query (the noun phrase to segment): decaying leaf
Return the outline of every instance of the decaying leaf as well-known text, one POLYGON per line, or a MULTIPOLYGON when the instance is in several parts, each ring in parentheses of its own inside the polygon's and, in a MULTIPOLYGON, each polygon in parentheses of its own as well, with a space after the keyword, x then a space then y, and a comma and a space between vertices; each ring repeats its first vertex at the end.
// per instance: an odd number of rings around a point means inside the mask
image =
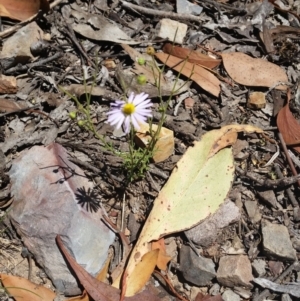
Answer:
POLYGON ((0 98, 0 112, 4 112, 8 113, 20 110, 25 108, 28 106, 24 103, 26 102, 17 102, 13 100, 8 99, 0 98))
POLYGON ((50 8, 47 0, 1 0, 0 7, 0 14, 2 17, 6 17, 17 20, 22 21, 27 19, 36 14, 40 9, 44 12, 48 12, 50 8))
MULTIPOLYGON (((232 79, 238 83, 248 86, 273 87, 280 82, 288 82, 287 76, 284 70, 278 66, 265 60, 258 58, 253 58, 243 53, 236 52, 234 53, 225 53, 221 54, 223 60, 224 66, 226 70, 232 79)), ((286 86, 281 85, 276 87, 275 89, 286 90, 286 86)))
POLYGON ((202 88, 213 95, 217 97, 220 92, 220 82, 217 77, 210 72, 203 68, 195 64, 186 61, 171 55, 164 53, 156 53, 155 56, 169 67, 175 70, 185 76, 192 79, 196 83, 202 88))
POLYGON ((81 12, 73 10, 72 9, 71 13, 75 18, 81 22, 85 19, 85 24, 83 23, 77 24, 73 24, 72 26, 75 32, 76 32, 87 38, 98 41, 108 41, 118 43, 134 44, 138 44, 140 42, 137 42, 132 39, 113 22, 98 14, 89 14, 82 11, 81 12))
POLYGON ((96 86, 85 85, 79 84, 72 84, 68 86, 62 86, 61 88, 62 90, 70 93, 78 98, 82 95, 86 93, 90 94, 93 96, 102 96, 106 99, 118 99, 119 97, 120 96, 113 92, 102 87, 96 86))
POLYGON ((237 136, 237 132, 243 131, 248 132, 262 132, 262 130, 253 126, 241 125, 230 125, 224 127, 219 130, 214 130, 204 134, 200 142, 195 142, 194 146, 189 148, 177 164, 168 181, 160 192, 154 203, 154 205, 143 228, 138 240, 131 254, 126 270, 128 274, 127 278, 127 282, 131 281, 131 276, 136 266, 144 254, 148 253, 151 247, 149 243, 171 233, 182 231, 190 228, 196 225, 218 209, 226 197, 231 185, 233 178, 234 170, 233 157, 231 149, 225 147, 233 144, 236 140, 237 136))
POLYGON ((300 152, 300 125, 296 119, 294 117, 289 108, 289 100, 288 102, 279 112, 277 116, 277 126, 284 140, 287 145, 292 145, 294 149, 298 152, 300 152))
POLYGON ((43 286, 33 283, 27 279, 20 277, 9 275, 4 274, 0 274, 0 279, 3 285, 9 293, 17 301, 53 301, 56 295, 53 291, 43 286))
POLYGON ((221 62, 221 60, 212 58, 207 55, 201 53, 187 48, 183 48, 181 47, 175 46, 169 43, 168 43, 164 45, 163 50, 164 52, 172 55, 185 60, 186 59, 190 62, 192 63, 199 64, 203 66, 211 69, 217 67, 221 62))

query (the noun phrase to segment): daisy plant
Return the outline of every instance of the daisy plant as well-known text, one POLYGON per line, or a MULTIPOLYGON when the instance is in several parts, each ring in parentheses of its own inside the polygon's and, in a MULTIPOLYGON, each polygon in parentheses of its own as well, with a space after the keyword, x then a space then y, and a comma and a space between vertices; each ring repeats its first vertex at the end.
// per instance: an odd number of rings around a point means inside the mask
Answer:
MULTIPOLYGON (((181 87, 176 88, 181 72, 179 72, 174 82, 173 88, 167 101, 163 101, 161 93, 161 79, 164 73, 165 63, 162 68, 159 68, 153 56, 154 50, 151 53, 153 61, 151 65, 155 79, 155 84, 159 93, 161 118, 158 123, 156 132, 152 130, 152 112, 151 108, 153 104, 149 98, 149 95, 143 92, 138 94, 131 93, 127 99, 125 90, 123 99, 118 99, 111 103, 110 109, 107 113, 107 123, 113 126, 117 129, 122 129, 128 140, 129 148, 129 152, 121 152, 115 149, 111 144, 107 143, 105 138, 98 133, 93 123, 90 110, 91 96, 91 91, 86 91, 86 104, 82 105, 77 98, 66 91, 62 90, 75 101, 77 105, 77 110, 84 119, 78 120, 78 125, 92 132, 103 144, 105 148, 114 154, 122 158, 124 164, 126 179, 125 186, 131 182, 143 176, 147 170, 151 159, 155 151, 155 147, 162 127, 165 119, 167 109, 172 98, 181 87), (148 120, 149 128, 150 141, 146 148, 139 148, 135 146, 134 139, 136 132, 140 129, 140 125, 148 120)), ((73 119, 78 118, 78 115, 71 112, 69 117, 73 119)), ((151 47, 147 47, 147 53, 149 53, 151 47)), ((87 87, 86 83, 83 84, 87 87)), ((92 90, 94 83, 91 87, 92 90)))
POLYGON ((127 134, 129 145, 129 151, 128 155, 123 157, 125 169, 128 171, 127 176, 128 181, 130 182, 144 175, 145 171, 147 170, 148 164, 153 154, 153 149, 147 148, 143 149, 134 147, 134 138, 135 132, 139 130, 141 124, 146 122, 148 118, 152 118, 152 113, 151 108, 153 104, 149 98, 148 100, 149 95, 145 93, 136 94, 131 93, 127 100, 117 100, 111 104, 111 108, 107 115, 108 117, 107 122, 111 125, 116 127, 117 130, 123 127, 124 133, 127 134))

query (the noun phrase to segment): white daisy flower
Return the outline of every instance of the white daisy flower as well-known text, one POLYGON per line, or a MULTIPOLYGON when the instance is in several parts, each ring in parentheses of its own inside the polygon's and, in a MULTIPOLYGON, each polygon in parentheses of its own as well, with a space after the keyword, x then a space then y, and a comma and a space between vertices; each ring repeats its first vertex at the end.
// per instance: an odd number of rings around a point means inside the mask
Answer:
POLYGON ((130 132, 131 123, 136 130, 140 129, 139 123, 144 123, 147 119, 147 117, 152 117, 152 113, 150 108, 153 104, 150 99, 148 99, 149 95, 144 93, 137 94, 131 93, 129 97, 127 103, 126 101, 118 100, 111 104, 111 110, 107 113, 108 117, 107 121, 110 125, 115 126, 118 130, 124 124, 124 131, 126 134, 130 132))

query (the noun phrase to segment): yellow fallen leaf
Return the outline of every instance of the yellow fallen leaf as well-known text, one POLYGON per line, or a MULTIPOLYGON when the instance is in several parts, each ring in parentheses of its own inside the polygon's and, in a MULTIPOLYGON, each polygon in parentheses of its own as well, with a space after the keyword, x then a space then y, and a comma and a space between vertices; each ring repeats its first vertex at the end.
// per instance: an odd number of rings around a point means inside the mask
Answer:
POLYGON ((144 255, 139 262, 135 267, 135 268, 130 275, 128 275, 126 282, 126 296, 133 296, 143 288, 145 284, 149 279, 156 265, 158 256, 159 254, 159 249, 157 249, 149 252, 144 255))
POLYGON ((20 277, 9 275, 4 274, 0 274, 0 279, 3 285, 10 295, 17 301, 53 301, 56 295, 53 291, 43 286, 39 285, 33 283, 27 279, 20 277))
MULTIPOLYGON (((233 144, 236 140, 237 132, 243 131, 248 132, 257 132, 261 133, 262 129, 247 125, 228 125, 218 130, 214 130, 204 134, 200 141, 195 142, 193 147, 190 147, 179 161, 173 171, 168 181, 160 192, 147 219, 137 242, 132 251, 126 270, 128 274, 127 278, 130 278, 136 267, 139 263, 143 255, 149 252, 151 248, 151 242, 169 234, 182 231, 190 228, 196 225, 215 212, 223 202, 229 191, 233 180, 234 170, 234 166, 232 150, 226 146, 233 144)), ((131 290, 130 292, 125 292, 127 297, 135 291, 131 290)))

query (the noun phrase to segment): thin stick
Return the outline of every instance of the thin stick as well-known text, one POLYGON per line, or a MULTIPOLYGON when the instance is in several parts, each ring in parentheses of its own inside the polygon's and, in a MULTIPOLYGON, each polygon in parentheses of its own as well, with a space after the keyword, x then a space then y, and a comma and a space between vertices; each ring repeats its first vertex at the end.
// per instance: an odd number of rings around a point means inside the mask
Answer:
MULTIPOLYGON (((291 169, 293 175, 295 176, 299 175, 298 174, 293 163, 293 161, 292 161, 287 149, 286 144, 281 133, 279 131, 278 136, 279 138, 283 149, 286 156, 286 158, 291 169)), ((300 186, 300 180, 297 181, 299 188, 300 186)))
MULTIPOLYGON (((296 261, 287 268, 281 275, 276 278, 274 282, 277 283, 278 283, 282 280, 295 269, 298 270, 299 268, 299 263, 300 262, 296 261)), ((270 291, 268 289, 264 289, 255 299, 254 297, 254 301, 260 301, 264 300, 270 295, 271 295, 270 291)))
POLYGON ((170 18, 178 20, 185 20, 192 21, 200 23, 204 21, 199 17, 189 14, 178 14, 178 13, 162 11, 148 8, 137 5, 135 5, 125 1, 121 1, 123 7, 142 13, 149 15, 153 15, 157 17, 170 18))

